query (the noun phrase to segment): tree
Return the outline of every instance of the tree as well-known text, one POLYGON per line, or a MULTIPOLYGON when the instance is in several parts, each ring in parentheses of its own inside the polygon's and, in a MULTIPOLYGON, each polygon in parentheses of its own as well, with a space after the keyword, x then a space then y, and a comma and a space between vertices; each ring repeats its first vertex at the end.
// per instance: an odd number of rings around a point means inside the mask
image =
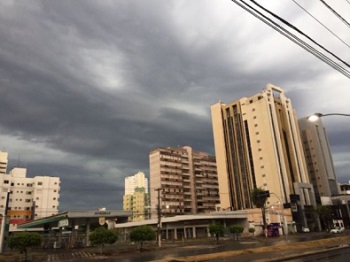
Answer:
POLYGON ((224 232, 224 228, 222 224, 217 222, 214 222, 209 225, 209 230, 210 234, 211 234, 215 235, 216 239, 217 244, 219 241, 219 235, 223 233, 224 232))
POLYGON ((93 245, 99 245, 101 249, 100 250, 101 255, 103 253, 103 249, 105 244, 111 244, 115 243, 118 239, 118 235, 117 231, 113 230, 109 230, 106 228, 101 226, 101 227, 96 228, 89 236, 89 240, 91 241, 93 245))
POLYGON ((145 226, 140 226, 133 229, 130 233, 130 240, 135 242, 139 242, 140 244, 140 251, 142 251, 142 249, 144 241, 150 241, 155 240, 156 236, 156 234, 152 227, 151 227, 147 225, 143 225, 145 226))
POLYGON ((229 231, 234 235, 236 240, 239 240, 240 234, 243 233, 244 229, 244 227, 240 225, 232 225, 229 227, 229 231))
POLYGON ((263 231, 266 237, 266 202, 269 196, 269 195, 268 191, 266 191, 260 188, 254 188, 254 189, 251 193, 252 202, 256 207, 261 209, 263 222, 263 231))
POLYGON ((17 233, 9 236, 7 240, 7 244, 10 249, 16 249, 20 251, 20 253, 24 253, 25 259, 26 262, 28 258, 28 248, 40 246, 42 242, 42 238, 40 234, 31 232, 20 232, 22 233, 17 233))

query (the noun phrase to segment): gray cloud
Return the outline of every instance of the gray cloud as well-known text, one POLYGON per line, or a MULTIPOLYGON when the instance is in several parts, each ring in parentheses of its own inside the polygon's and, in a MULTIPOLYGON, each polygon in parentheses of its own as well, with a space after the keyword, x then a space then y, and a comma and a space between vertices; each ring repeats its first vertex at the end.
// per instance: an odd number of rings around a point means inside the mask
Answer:
MULTIPOLYGON (((213 146, 210 113, 210 106, 220 100, 227 102, 256 94, 270 82, 283 88, 291 99, 299 117, 318 111, 323 112, 335 111, 350 112, 350 106, 346 98, 349 94, 347 79, 246 13, 229 1, 166 1, 146 1, 142 3, 127 1, 54 1, 18 2, 4 1, 0 3, 0 112, 3 112, 0 124, 0 149, 10 152, 10 166, 15 166, 20 158, 22 165, 26 164, 30 176, 41 175, 60 176, 62 183, 61 209, 98 207, 121 208, 121 201, 124 190, 124 177, 135 173, 140 170, 148 174, 148 153, 157 146, 191 145, 194 149, 214 153, 213 146)), ((348 130, 344 128, 345 119, 336 119, 330 124, 324 121, 330 136, 339 179, 343 181, 349 180, 348 171, 350 164, 347 158, 348 130)), ((298 23, 303 21, 305 14, 281 5, 274 5, 275 10, 286 12, 298 23)), ((319 40, 327 38, 323 30, 319 29, 319 40)), ((333 47, 346 56, 337 43, 333 47)), ((316 26, 309 21, 308 30, 316 26)), ((311 5, 314 11, 318 12, 317 5, 311 5)))

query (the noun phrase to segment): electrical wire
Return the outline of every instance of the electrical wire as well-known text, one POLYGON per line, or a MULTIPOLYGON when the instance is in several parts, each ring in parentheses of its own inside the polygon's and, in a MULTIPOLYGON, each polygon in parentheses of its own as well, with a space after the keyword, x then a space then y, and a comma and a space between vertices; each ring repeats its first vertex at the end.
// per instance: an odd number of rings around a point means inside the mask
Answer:
POLYGON ((267 9, 258 3, 254 0, 249 0, 259 7, 271 15, 275 18, 279 20, 285 24, 289 27, 293 29, 308 39, 313 43, 326 52, 330 55, 337 59, 350 68, 350 64, 349 64, 340 58, 332 52, 327 49, 305 33, 303 32, 298 28, 279 16, 267 9))
POLYGON ((337 35, 330 29, 320 21, 314 16, 310 13, 303 7, 297 2, 294 0, 292 0, 297 6, 303 10, 316 21, 332 34, 334 36, 348 47, 350 48, 350 45, 349 45, 342 39, 337 35))
POLYGON ((322 0, 319 1, 321 2, 332 12, 345 24, 349 27, 350 27, 349 21, 348 23, 339 13, 338 13, 330 6, 324 1, 322 0))
POLYGON ((349 71, 326 56, 305 42, 272 20, 245 2, 241 0, 230 0, 239 6, 243 9, 251 14, 272 28, 289 39, 290 40, 298 45, 318 58, 327 64, 347 77, 350 78, 350 71, 349 71))

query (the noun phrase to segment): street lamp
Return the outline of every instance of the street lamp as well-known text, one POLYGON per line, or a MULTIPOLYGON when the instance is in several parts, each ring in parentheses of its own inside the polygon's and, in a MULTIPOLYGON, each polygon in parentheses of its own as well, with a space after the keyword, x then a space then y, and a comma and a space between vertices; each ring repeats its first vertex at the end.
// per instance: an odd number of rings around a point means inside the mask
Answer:
POLYGON ((318 120, 319 118, 327 116, 350 116, 350 114, 334 113, 323 114, 321 113, 314 113, 314 114, 307 117, 308 120, 312 122, 314 122, 318 120))
POLYGON ((287 221, 286 217, 284 213, 284 208, 283 203, 278 195, 272 192, 269 193, 272 194, 279 200, 278 202, 280 203, 281 207, 281 214, 283 221, 283 232, 286 238, 287 238, 288 232, 288 228, 287 221))

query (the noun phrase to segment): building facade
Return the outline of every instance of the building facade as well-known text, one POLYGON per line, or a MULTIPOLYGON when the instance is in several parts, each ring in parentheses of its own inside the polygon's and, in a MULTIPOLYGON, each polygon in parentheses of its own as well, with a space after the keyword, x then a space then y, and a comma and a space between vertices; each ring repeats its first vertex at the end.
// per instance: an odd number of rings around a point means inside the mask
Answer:
POLYGON ((345 183, 340 183, 338 184, 339 188, 340 194, 345 195, 350 195, 350 180, 347 184, 345 183))
POLYGON ((0 150, 0 174, 5 174, 7 173, 8 157, 8 153, 6 152, 1 152, 0 150))
POLYGON ((319 203, 326 203, 331 196, 339 195, 339 189, 336 176, 331 152, 325 128, 324 127, 321 118, 314 122, 309 121, 307 118, 299 119, 299 125, 307 167, 310 180, 314 187, 316 196, 319 203))
POLYGON ((10 222, 12 225, 25 222, 29 220, 41 218, 57 214, 59 208, 60 186, 60 180, 58 177, 38 176, 31 178, 26 178, 27 170, 24 168, 14 168, 7 174, 0 174, 0 211, 2 215, 5 211, 7 199, 8 199, 8 206, 7 213, 10 218, 10 222))
POLYGON ((136 221, 141 221, 149 218, 150 208, 149 200, 148 185, 148 179, 146 178, 144 173, 139 171, 137 174, 125 178, 125 194, 123 197, 123 210, 128 211, 132 211, 132 215, 129 220, 136 221))
POLYGON ((255 187, 270 191, 270 196, 266 205, 272 205, 278 201, 286 206, 299 205, 299 209, 303 215, 300 222, 303 226, 307 226, 307 218, 303 210, 305 206, 316 206, 313 188, 309 181, 296 115, 290 100, 285 95, 284 91, 280 88, 269 83, 262 92, 248 98, 244 97, 239 100, 226 104, 219 102, 211 107, 214 142, 219 181, 221 209, 240 210, 254 208, 250 193, 255 187))
POLYGON ((132 195, 135 191, 136 188, 143 188, 145 189, 145 193, 148 193, 148 179, 143 172, 139 171, 139 172, 132 176, 129 176, 125 178, 125 195, 132 195))
POLYGON ((216 206, 219 202, 218 187, 218 183, 215 157, 203 152, 193 151, 191 147, 186 146, 184 147, 178 147, 156 148, 150 152, 150 183, 152 190, 150 193, 151 197, 151 201, 152 217, 156 217, 159 210, 165 216, 169 216, 189 214, 206 213, 216 210, 216 206))

